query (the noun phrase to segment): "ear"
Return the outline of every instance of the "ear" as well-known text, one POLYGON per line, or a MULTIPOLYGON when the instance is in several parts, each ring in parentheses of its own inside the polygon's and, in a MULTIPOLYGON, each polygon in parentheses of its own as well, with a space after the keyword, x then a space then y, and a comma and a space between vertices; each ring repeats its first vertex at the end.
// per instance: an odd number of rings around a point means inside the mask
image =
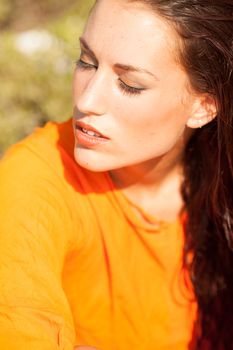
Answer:
POLYGON ((190 115, 186 123, 187 126, 191 128, 200 128, 205 125, 212 121, 216 116, 217 114, 217 109, 215 99, 211 96, 206 94, 206 95, 199 96, 195 101, 193 106, 193 110, 190 115))

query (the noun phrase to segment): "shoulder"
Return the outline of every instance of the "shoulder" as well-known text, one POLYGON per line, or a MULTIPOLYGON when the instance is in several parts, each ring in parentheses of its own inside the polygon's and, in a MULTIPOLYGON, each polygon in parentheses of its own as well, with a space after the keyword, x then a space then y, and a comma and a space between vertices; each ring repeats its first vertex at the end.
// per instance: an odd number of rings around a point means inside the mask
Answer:
POLYGON ((69 168, 72 168, 72 129, 71 120, 62 124, 54 123, 48 123, 43 128, 38 128, 29 136, 10 148, 3 157, 0 163, 1 200, 0 207, 1 229, 3 232, 16 230, 20 231, 22 227, 27 227, 28 231, 39 234, 43 231, 48 233, 53 240, 62 240, 61 244, 66 245, 74 239, 76 222, 73 221, 74 216, 72 212, 74 199, 67 180, 65 172, 69 173, 69 168), (62 234, 66 231, 66 235, 62 234))
POLYGON ((104 193, 108 191, 109 187, 108 181, 103 173, 95 173, 88 171, 77 164, 73 156, 74 146, 74 138, 73 134, 72 121, 68 120, 67 122, 59 123, 48 122, 43 128, 38 128, 29 136, 9 149, 1 160, 0 165, 1 200, 0 207, 0 217, 9 217, 3 220, 8 227, 13 218, 12 225, 16 225, 16 216, 23 225, 28 224, 30 218, 34 226, 32 227, 33 231, 38 222, 42 222, 55 237, 62 232, 66 232, 66 238, 69 234, 70 241, 79 244, 83 244, 83 240, 85 240, 86 222, 91 220, 95 206, 99 206, 99 202, 98 198, 105 196, 104 193))
POLYGON ((27 185, 34 183, 40 186, 47 182, 54 185, 60 186, 62 190, 66 189, 67 180, 70 176, 69 174, 73 173, 73 169, 77 169, 77 165, 73 156, 74 140, 72 126, 72 121, 68 120, 67 122, 61 123, 49 122, 43 127, 35 129, 33 133, 10 148, 4 155, 0 163, 0 176, 2 183, 12 182, 18 187, 20 183, 22 184, 27 183, 27 185))
POLYGON ((59 162, 60 154, 63 150, 69 153, 71 152, 72 144, 72 137, 71 120, 61 124, 53 122, 49 122, 43 127, 39 127, 35 129, 33 133, 16 144, 9 148, 10 149, 6 152, 1 161, 1 168, 8 166, 13 166, 20 165, 20 169, 17 170, 23 170, 29 166, 28 161, 32 161, 31 167, 36 162, 38 162, 51 165, 59 162), (26 163, 20 163, 23 159, 27 161, 26 163))

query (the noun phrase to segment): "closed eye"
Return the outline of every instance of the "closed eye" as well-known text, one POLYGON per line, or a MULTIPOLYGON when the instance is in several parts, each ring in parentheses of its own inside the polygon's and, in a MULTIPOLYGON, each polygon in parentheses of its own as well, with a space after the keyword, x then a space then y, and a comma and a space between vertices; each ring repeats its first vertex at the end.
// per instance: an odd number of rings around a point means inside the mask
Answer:
MULTIPOLYGON (((120 79, 118 79, 120 88, 124 95, 137 95, 141 93, 141 91, 146 90, 143 88, 137 88, 130 86, 126 84, 120 79)), ((77 59, 76 64, 77 68, 78 68, 86 70, 94 69, 98 69, 98 66, 93 65, 86 62, 81 59, 77 59)))
POLYGON ((97 66, 93 65, 83 61, 84 60, 78 59, 76 62, 76 66, 81 68, 88 69, 98 68, 97 66))

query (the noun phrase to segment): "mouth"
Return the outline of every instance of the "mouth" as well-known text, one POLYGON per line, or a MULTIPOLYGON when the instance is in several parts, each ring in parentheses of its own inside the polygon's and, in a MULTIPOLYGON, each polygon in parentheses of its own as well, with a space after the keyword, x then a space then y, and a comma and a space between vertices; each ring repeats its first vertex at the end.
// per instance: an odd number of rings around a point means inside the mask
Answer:
POLYGON ((110 139, 104 135, 98 130, 91 126, 84 123, 83 122, 74 120, 73 124, 75 133, 75 137, 78 144, 86 148, 91 148, 103 145, 107 143, 109 143, 110 139))
POLYGON ((109 140, 109 138, 103 134, 93 127, 80 121, 74 121, 74 127, 76 130, 80 130, 83 133, 90 136, 91 137, 100 138, 104 139, 109 140))

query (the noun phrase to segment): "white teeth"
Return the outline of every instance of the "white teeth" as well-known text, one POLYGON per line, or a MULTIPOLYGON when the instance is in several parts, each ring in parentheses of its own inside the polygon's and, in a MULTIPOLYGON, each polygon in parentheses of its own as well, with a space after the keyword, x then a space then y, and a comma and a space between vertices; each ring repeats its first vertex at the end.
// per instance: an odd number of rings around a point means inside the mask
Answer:
POLYGON ((95 136, 100 137, 100 135, 95 133, 95 132, 88 130, 84 128, 82 128, 83 132, 84 132, 91 136, 95 136))
POLYGON ((95 136, 95 133, 92 131, 87 131, 87 135, 88 134, 91 136, 95 136))

